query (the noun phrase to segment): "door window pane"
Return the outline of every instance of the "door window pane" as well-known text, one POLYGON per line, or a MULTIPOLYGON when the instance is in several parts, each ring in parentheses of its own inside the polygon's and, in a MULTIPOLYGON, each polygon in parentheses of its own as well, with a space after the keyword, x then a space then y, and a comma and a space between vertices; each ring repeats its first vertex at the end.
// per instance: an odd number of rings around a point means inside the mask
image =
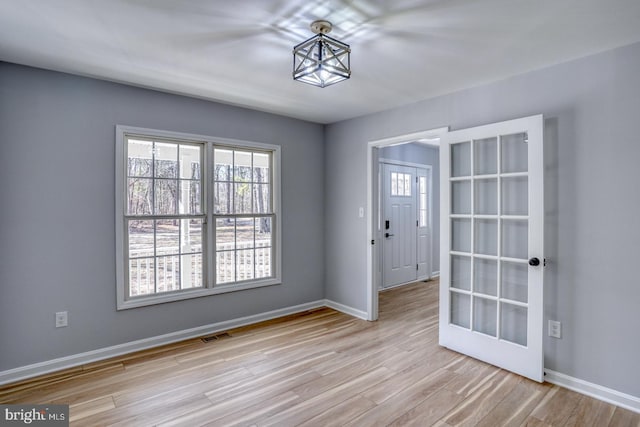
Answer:
POLYGON ((451 323, 468 329, 470 328, 470 296, 466 294, 462 294, 455 292, 450 292, 450 309, 451 323))
POLYGON ((502 221, 502 256, 511 258, 526 259, 528 255, 528 222, 525 220, 508 220, 506 219, 502 221))
POLYGON ((527 133, 517 133, 519 134, 505 135, 500 137, 501 143, 501 172, 504 173, 527 172, 528 168, 528 158, 527 133))
POLYGON ((494 215, 498 213, 497 208, 498 203, 497 184, 497 179, 479 179, 475 181, 475 201, 474 208, 476 214, 490 215, 494 215))
POLYGON ((527 308, 502 302, 501 305, 501 317, 500 330, 501 328, 500 338, 511 342, 525 346, 527 345, 527 308))
POLYGON ((470 142, 464 142, 451 145, 451 177, 471 176, 471 149, 470 142))
POLYGON ((495 220, 476 219, 475 222, 475 253, 487 255, 497 255, 498 224, 499 223, 495 220))
POLYGON ((474 297, 474 325, 473 330, 479 332, 495 337, 497 329, 496 327, 497 321, 497 301, 478 297, 474 297))
POLYGON ((471 221, 468 219, 452 219, 451 222, 452 243, 451 246, 453 251, 462 252, 471 252, 471 221))
POLYGON ((501 201, 501 213, 504 215, 528 215, 528 177, 507 177, 502 179, 501 186, 502 186, 501 201))
POLYGON ((474 162, 474 175, 497 174, 497 138, 495 137, 474 141, 474 162))
POLYGON ((471 258, 466 256, 451 255, 451 287, 471 291, 471 258))
POLYGON ((503 261, 501 265, 501 297, 507 299, 526 303, 528 300, 528 266, 525 264, 519 264, 503 261))
POLYGON ((498 279, 497 274, 497 261, 478 258, 474 258, 474 292, 493 296, 497 296, 497 283, 498 279))
POLYGON ((451 183, 451 188, 452 214, 471 214, 471 181, 455 181, 451 183))

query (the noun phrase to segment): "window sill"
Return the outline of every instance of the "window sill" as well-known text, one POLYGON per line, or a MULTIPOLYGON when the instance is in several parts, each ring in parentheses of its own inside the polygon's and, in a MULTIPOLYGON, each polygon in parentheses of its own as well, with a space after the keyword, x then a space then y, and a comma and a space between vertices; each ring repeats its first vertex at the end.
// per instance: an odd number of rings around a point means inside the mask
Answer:
POLYGON ((240 283, 236 284, 218 285, 213 288, 203 288, 149 296, 134 298, 122 301, 118 300, 117 311, 135 308, 172 302, 214 295, 263 287, 281 284, 280 278, 272 278, 263 280, 240 283))

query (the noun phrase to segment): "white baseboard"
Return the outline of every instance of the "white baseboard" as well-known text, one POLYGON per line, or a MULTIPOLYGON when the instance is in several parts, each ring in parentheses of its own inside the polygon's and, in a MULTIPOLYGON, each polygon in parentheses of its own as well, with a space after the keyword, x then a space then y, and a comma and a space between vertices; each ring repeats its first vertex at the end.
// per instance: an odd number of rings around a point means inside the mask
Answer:
POLYGON ((323 304, 328 307, 341 312, 352 316, 358 318, 365 320, 368 320, 367 312, 359 310, 354 308, 331 300, 325 299, 323 304))
POLYGON ((592 383, 557 372, 545 368, 545 381, 577 392, 635 412, 640 413, 640 398, 627 394, 596 384, 592 383))
MULTIPOLYGON (((86 352, 37 363, 0 372, 0 385, 7 384, 65 369, 71 368, 130 353, 219 332, 317 308, 325 306, 360 319, 367 320, 367 313, 349 306, 331 300, 325 299, 253 315, 170 333, 86 352)), ((545 381, 552 383, 635 412, 640 413, 640 398, 560 373, 545 368, 545 381)))
POLYGON ((440 275, 440 271, 436 271, 431 273, 431 278, 439 277, 440 275))
POLYGON ((198 337, 208 335, 251 324, 313 309, 328 306, 324 299, 312 302, 284 308, 263 313, 220 322, 125 343, 37 363, 0 372, 0 385, 8 384, 49 373, 79 366, 113 357, 198 337))

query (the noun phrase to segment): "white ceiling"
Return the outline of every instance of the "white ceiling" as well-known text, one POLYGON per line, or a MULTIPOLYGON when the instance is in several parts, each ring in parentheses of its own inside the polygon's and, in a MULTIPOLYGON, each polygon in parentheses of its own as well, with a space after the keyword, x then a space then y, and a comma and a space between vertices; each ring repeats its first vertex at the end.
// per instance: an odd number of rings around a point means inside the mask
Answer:
POLYGON ((215 0, 0 0, 0 60, 67 72, 209 99, 322 123, 328 123, 395 107, 616 47, 640 41, 640 0, 215 0), (332 36, 352 45, 352 79, 323 89, 292 81, 292 46, 313 35, 307 26, 315 19, 326 19, 334 23, 332 36))

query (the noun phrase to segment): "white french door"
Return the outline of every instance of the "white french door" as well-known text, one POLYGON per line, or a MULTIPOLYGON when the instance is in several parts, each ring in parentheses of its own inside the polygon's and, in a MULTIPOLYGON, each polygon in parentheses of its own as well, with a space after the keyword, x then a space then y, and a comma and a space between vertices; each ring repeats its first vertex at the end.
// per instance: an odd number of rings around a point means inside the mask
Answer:
POLYGON ((543 378, 543 225, 544 217, 543 194, 543 117, 540 115, 451 132, 442 137, 440 152, 441 183, 441 261, 440 304, 440 345, 541 382, 543 378))

